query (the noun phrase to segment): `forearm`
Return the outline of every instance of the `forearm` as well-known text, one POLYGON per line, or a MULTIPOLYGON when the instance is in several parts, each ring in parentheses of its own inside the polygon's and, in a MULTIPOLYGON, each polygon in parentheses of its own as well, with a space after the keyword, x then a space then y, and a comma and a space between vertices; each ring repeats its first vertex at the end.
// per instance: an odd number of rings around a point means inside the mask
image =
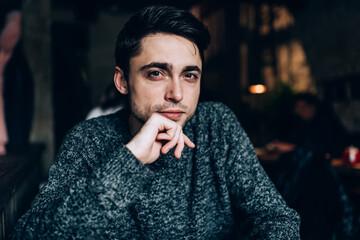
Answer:
POLYGON ((6 56, 11 54, 16 44, 20 38, 22 29, 22 15, 19 11, 15 10, 7 14, 6 19, 5 25, 1 32, 0 33, 0 53, 4 54, 6 56))
POLYGON ((242 224, 245 226, 248 236, 252 239, 299 239, 299 230, 300 220, 298 214, 287 206, 285 202, 275 188, 275 187, 259 164, 254 162, 250 167, 248 174, 242 171, 240 174, 244 177, 242 185, 237 187, 243 190, 233 192, 237 195, 238 203, 237 208, 241 215, 242 224))
POLYGON ((244 227, 247 235, 252 239, 299 239, 299 229, 300 221, 297 213, 288 207, 265 172, 257 159, 251 144, 245 133, 240 130, 238 132, 234 131, 233 139, 238 139, 239 141, 232 149, 230 156, 232 164, 230 168, 229 176, 231 180, 230 189, 236 202, 235 204, 236 213, 241 216, 241 223, 244 227))
MULTIPOLYGON (((39 238, 65 238, 77 236, 104 236, 104 234, 114 234, 109 230, 115 225, 121 229, 128 229, 124 234, 132 233, 137 228, 131 228, 132 224, 128 209, 141 191, 144 184, 151 179, 151 173, 148 168, 139 162, 123 144, 116 151, 108 155, 107 159, 102 159, 100 164, 87 172, 71 170, 72 171, 63 172, 64 165, 56 164, 63 169, 52 168, 51 174, 49 182, 42 190, 35 200, 32 207, 23 217, 19 222, 13 236, 14 239, 24 238, 28 239, 39 238), (61 182, 61 177, 65 177, 64 182, 61 182), (69 180, 76 178, 74 181, 69 180)), ((78 162, 85 163, 86 161, 78 159, 72 163, 78 162)))

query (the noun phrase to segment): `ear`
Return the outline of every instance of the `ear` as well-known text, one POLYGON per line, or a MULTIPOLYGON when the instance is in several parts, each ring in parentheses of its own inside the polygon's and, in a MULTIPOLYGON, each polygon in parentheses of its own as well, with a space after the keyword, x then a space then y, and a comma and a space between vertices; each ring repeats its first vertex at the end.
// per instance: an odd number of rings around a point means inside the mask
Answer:
POLYGON ((114 79, 114 83, 118 91, 122 94, 126 95, 128 92, 128 86, 127 82, 124 77, 123 71, 117 65, 115 68, 114 79))

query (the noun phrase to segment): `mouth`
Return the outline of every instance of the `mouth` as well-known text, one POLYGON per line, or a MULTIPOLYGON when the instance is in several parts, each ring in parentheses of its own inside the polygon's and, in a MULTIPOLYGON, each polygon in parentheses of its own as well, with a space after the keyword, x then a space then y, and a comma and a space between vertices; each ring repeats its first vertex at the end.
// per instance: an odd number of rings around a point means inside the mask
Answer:
POLYGON ((162 115, 167 118, 172 120, 176 120, 180 118, 181 118, 181 116, 186 112, 184 112, 181 110, 168 110, 164 111, 158 112, 162 115))

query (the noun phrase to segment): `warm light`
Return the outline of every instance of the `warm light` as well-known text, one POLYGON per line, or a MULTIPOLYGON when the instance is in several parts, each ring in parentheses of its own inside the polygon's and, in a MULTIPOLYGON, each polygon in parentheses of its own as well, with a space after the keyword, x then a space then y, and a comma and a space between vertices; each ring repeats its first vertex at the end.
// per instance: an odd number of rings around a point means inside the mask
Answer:
POLYGON ((256 84, 258 85, 251 85, 249 88, 249 92, 253 94, 260 94, 265 93, 267 89, 266 88, 265 86, 261 84, 256 84))

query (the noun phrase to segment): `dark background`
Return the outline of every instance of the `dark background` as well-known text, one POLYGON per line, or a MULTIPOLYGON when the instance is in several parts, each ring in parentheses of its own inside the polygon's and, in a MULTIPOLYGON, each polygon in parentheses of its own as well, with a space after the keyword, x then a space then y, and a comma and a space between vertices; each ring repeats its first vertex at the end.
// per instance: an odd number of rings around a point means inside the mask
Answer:
POLYGON ((291 115, 291 99, 297 92, 310 92, 315 94, 333 110, 346 129, 354 145, 359 145, 360 113, 359 75, 360 71, 360 17, 360 2, 354 0, 336 1, 315 0, 261 1, 214 1, 210 0, 196 1, 125 1, 109 0, 101 1, 40 0, 36 1, 23 1, 24 21, 24 38, 28 59, 34 75, 35 93, 34 120, 31 141, 45 141, 48 145, 44 169, 50 164, 54 155, 67 131, 78 122, 83 120, 91 109, 98 104, 101 95, 105 89, 113 80, 115 38, 128 18, 141 7, 152 4, 166 4, 189 10, 207 25, 212 35, 212 43, 206 54, 206 61, 202 84, 201 100, 210 100, 221 101, 231 107, 248 133, 255 146, 261 146, 273 138, 291 115), (255 83, 264 83, 269 91, 259 95, 249 94, 248 87, 255 83))

